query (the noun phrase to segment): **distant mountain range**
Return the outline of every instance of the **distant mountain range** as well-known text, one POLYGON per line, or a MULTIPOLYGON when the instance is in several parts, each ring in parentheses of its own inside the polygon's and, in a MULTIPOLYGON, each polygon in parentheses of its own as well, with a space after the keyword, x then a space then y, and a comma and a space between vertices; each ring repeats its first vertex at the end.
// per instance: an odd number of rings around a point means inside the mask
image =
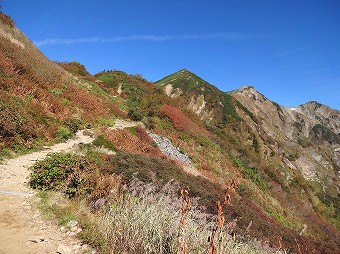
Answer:
POLYGON ((253 86, 246 86, 230 92, 223 92, 187 70, 181 70, 156 82, 158 86, 162 87, 165 93, 172 98, 183 97, 187 102, 187 107, 200 117, 200 119, 208 123, 227 123, 229 119, 241 122, 249 127, 250 131, 257 135, 263 145, 260 152, 262 157, 268 159, 272 153, 279 156, 284 166, 301 172, 306 179, 321 182, 339 187, 340 153, 340 111, 333 109, 314 101, 301 105, 296 108, 285 108, 270 100, 260 93, 253 86))

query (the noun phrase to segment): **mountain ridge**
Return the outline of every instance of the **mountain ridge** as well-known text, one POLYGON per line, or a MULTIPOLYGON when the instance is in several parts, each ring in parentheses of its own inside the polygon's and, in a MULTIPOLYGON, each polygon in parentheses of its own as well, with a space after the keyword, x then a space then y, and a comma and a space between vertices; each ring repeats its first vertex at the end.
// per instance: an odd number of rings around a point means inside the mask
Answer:
MULTIPOLYGON (((245 131, 250 137, 255 136, 262 145, 259 155, 264 159, 269 160, 269 154, 273 154, 278 157, 283 165, 291 170, 300 172, 307 181, 316 181, 327 186, 336 186, 337 191, 335 191, 330 195, 334 196, 339 195, 339 177, 340 163, 338 151, 340 144, 339 134, 340 116, 340 111, 333 109, 326 105, 313 101, 302 104, 293 109, 282 106, 275 102, 270 100, 262 94, 256 90, 254 86, 245 86, 226 93, 232 97, 232 106, 237 116, 249 129, 245 131)), ((190 102, 185 106, 198 115, 204 121, 214 123, 213 118, 224 118, 222 111, 222 116, 218 115, 216 108, 224 107, 221 101, 207 100, 205 96, 200 91, 200 89, 196 89, 196 95, 194 92, 188 93, 181 92, 177 93, 177 97, 190 97, 185 99, 190 102), (209 111, 209 119, 202 117, 202 112, 209 111), (201 101, 199 105, 199 98, 201 101)), ((171 87, 163 90, 168 96, 172 96, 171 87)), ((180 85, 180 79, 176 78, 177 82, 176 89, 181 89, 180 85)), ((161 86, 166 87, 171 85, 163 82, 161 86)), ((249 137, 245 142, 254 142, 249 137)), ((227 126, 228 122, 224 122, 222 126, 227 126)), ((216 88, 220 94, 224 93, 216 88)), ((215 121, 215 125, 222 121, 215 121)))

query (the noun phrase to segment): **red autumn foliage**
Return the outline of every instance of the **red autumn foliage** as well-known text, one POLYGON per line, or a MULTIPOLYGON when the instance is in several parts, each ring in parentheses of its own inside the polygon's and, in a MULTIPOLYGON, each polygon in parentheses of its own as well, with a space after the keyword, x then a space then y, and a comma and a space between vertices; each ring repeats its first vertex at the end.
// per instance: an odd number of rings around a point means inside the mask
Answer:
POLYGON ((180 110, 179 109, 167 104, 165 104, 160 108, 160 112, 166 115, 171 121, 176 129, 180 131, 189 131, 194 132, 197 128, 195 123, 189 118, 180 110))
MULTIPOLYGON (((164 156, 158 148, 154 147, 150 141, 150 140, 143 138, 143 137, 134 135, 134 134, 127 130, 123 129, 114 130, 106 129, 105 133, 104 134, 105 138, 113 144, 118 148, 125 151, 132 153, 149 155, 150 156, 164 158, 164 156)), ((138 135, 138 131, 137 134, 138 135)))
POLYGON ((138 126, 135 128, 137 133, 137 137, 141 140, 142 140, 149 144, 152 144, 153 140, 152 139, 148 134, 145 129, 139 126, 138 126))

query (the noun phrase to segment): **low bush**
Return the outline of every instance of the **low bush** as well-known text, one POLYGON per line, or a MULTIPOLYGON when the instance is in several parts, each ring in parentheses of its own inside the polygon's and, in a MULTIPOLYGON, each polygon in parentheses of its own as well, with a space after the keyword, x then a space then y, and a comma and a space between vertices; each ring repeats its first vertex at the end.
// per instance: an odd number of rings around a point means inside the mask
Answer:
POLYGON ((92 144, 99 147, 103 147, 115 152, 119 151, 118 150, 112 143, 107 140, 102 136, 98 136, 93 142, 92 144))
POLYGON ((68 119, 64 120, 64 124, 72 133, 76 133, 81 127, 82 123, 82 121, 78 119, 75 119, 71 118, 73 119, 68 119))
POLYGON ((70 130, 69 128, 61 126, 60 125, 57 129, 57 131, 56 135, 58 139, 62 141, 66 141, 67 140, 73 136, 73 134, 70 130))
POLYGON ((110 127, 114 126, 116 118, 113 116, 109 118, 105 118, 100 116, 100 117, 97 118, 96 122, 101 125, 105 126, 109 126, 110 127))
POLYGON ((82 171, 85 170, 85 165, 88 170, 89 163, 83 158, 77 155, 69 154, 57 153, 59 154, 51 154, 45 159, 34 164, 31 168, 32 171, 30 181, 29 183, 32 188, 43 190, 60 190, 71 196, 75 194, 74 192, 83 180, 81 176, 82 171))
POLYGON ((170 105, 165 104, 160 108, 160 112, 162 113, 170 119, 176 129, 180 131, 186 131, 195 132, 196 128, 196 126, 192 121, 192 120, 185 115, 181 110, 170 105))
POLYGON ((112 193, 110 192, 117 180, 111 174, 99 170, 99 163, 94 160, 90 155, 86 157, 68 153, 57 153, 55 154, 49 154, 47 158, 34 164, 30 169, 32 171, 29 183, 31 188, 42 190, 48 190, 59 191, 70 197, 81 197, 85 198, 90 202, 94 202, 99 199, 109 197, 112 193))
POLYGON ((146 112, 142 111, 144 110, 138 109, 130 109, 128 115, 128 117, 134 121, 140 121, 146 116, 146 112))
POLYGON ((268 188, 268 184, 267 184, 262 176, 255 167, 245 167, 243 171, 245 175, 249 178, 262 190, 267 190, 268 188))

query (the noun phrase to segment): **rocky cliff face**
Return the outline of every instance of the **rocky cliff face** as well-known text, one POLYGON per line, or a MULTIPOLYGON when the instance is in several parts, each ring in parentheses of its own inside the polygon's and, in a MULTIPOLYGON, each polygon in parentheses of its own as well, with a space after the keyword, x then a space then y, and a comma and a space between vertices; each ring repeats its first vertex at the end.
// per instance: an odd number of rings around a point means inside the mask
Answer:
POLYGON ((258 121, 255 122, 243 112, 238 112, 251 128, 260 135, 267 150, 275 153, 281 157, 283 167, 287 167, 293 170, 298 170, 308 180, 321 182, 326 186, 331 185, 336 187, 338 192, 340 175, 339 152, 340 145, 339 132, 339 125, 340 111, 332 109, 327 106, 315 102, 311 102, 301 105, 296 108, 286 108, 275 103, 269 100, 251 86, 247 86, 231 92, 232 96, 235 98, 255 116, 258 121), (273 145, 272 139, 276 141, 273 145))

